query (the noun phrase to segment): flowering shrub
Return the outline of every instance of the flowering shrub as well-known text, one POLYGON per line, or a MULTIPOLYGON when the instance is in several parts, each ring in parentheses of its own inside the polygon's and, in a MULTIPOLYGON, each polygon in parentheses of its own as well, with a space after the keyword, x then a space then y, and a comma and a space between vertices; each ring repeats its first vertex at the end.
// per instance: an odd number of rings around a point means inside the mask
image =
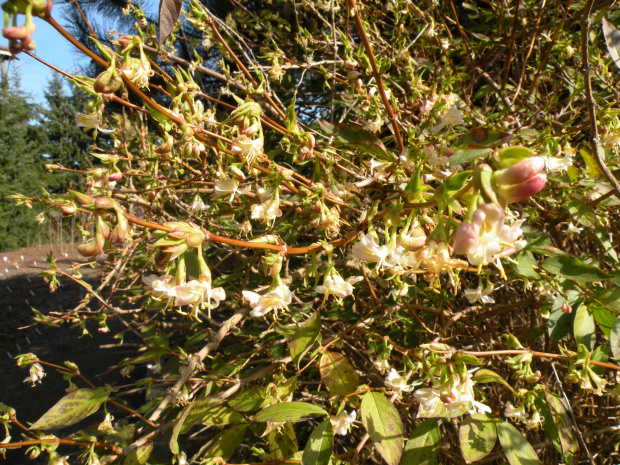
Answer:
MULTIPOLYGON (((619 277, 616 233, 619 223, 617 75, 606 56, 618 60, 618 30, 604 21, 607 49, 597 26, 590 28, 593 4, 556 5, 562 17, 582 17, 582 23, 555 27, 544 7, 530 1, 522 10, 505 1, 501 11, 485 4, 429 2, 425 10, 409 1, 309 1, 289 2, 240 2, 228 16, 220 18, 196 1, 161 0, 158 30, 133 1, 124 10, 136 19, 134 36, 112 32, 108 45, 93 37, 98 55, 76 40, 53 19, 51 1, 9 0, 4 4, 5 30, 13 54, 34 48, 32 16, 40 16, 103 69, 97 77, 66 76, 92 96, 84 114, 75 115, 76 124, 93 133, 93 169, 84 172, 84 188, 37 199, 13 195, 18 204, 45 203, 67 215, 86 213, 94 231, 77 250, 106 272, 105 284, 116 281, 105 295, 81 281, 92 300, 60 316, 37 318, 42 323, 77 322, 84 330, 117 331, 122 346, 126 331, 140 335, 139 349, 117 368, 122 387, 96 386, 70 361, 57 369, 71 381, 67 395, 27 429, 10 406, 1 406, 6 448, 28 445, 31 457, 47 452, 51 463, 300 463, 309 464, 385 462, 389 465, 507 460, 510 464, 575 463, 613 449, 597 442, 593 425, 620 396, 615 374, 620 371, 619 277), (102 424, 69 437, 62 430, 99 411, 106 412, 102 424), (128 392, 145 394, 142 404, 120 400, 128 392), (177 56, 177 44, 192 50, 190 62, 177 56), (188 39, 178 24, 193 29, 202 40, 188 39), (112 149, 103 154, 96 142, 109 137, 112 149)), ((52 365, 33 354, 21 354, 17 364, 31 371, 25 382, 45 385, 45 370, 52 365)), ((58 270, 52 258, 43 275, 55 289, 58 270)), ((53 164, 52 172, 70 169, 53 164)))

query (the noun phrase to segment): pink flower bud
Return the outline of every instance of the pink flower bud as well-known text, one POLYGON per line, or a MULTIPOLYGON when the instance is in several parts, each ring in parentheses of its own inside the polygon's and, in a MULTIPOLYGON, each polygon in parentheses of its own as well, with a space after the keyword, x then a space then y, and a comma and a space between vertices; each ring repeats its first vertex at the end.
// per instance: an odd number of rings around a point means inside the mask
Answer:
POLYGON ((117 172, 109 175, 108 179, 110 180, 108 181, 116 181, 121 179, 122 178, 122 174, 121 172, 117 172))
POLYGON ((524 200, 537 193, 544 187, 547 178, 546 174, 537 174, 537 175, 520 184, 510 185, 509 186, 503 185, 497 186, 496 189, 497 193, 502 197, 510 201, 519 201, 524 200))
POLYGON ((493 176, 493 180, 496 185, 513 185, 522 183, 532 178, 542 171, 545 165, 545 160, 541 157, 531 157, 515 164, 508 168, 496 171, 493 176))
POLYGON ((11 40, 21 40, 25 39, 28 35, 28 31, 25 26, 12 26, 8 27, 4 27, 2 32, 4 38, 11 40))
POLYGON ((561 307, 561 311, 568 314, 572 313, 572 309, 570 305, 569 306, 567 302, 563 302, 561 307))

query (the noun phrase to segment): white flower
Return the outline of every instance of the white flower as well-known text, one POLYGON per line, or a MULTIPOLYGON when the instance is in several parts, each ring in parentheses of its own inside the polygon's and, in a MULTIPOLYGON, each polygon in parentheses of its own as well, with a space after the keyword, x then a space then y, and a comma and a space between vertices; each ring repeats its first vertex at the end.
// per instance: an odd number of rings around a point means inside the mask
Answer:
POLYGON ((447 112, 447 113, 440 118, 441 122, 429 130, 433 133, 438 133, 445 125, 451 126, 464 123, 463 114, 454 104, 447 112))
POLYGON ((330 416, 330 421, 332 425, 334 434, 341 435, 346 435, 349 431, 352 425, 356 419, 356 412, 355 410, 348 414, 344 410, 337 415, 330 416))
POLYGON ((393 390, 400 396, 401 396, 403 392, 411 392, 415 386, 412 384, 408 384, 406 379, 398 374, 398 373, 393 367, 388 374, 385 379, 385 385, 393 390))
POLYGON ((214 196, 217 197, 226 195, 230 194, 230 201, 232 201, 236 193, 238 192, 242 194, 245 194, 251 190, 251 186, 247 186, 246 188, 239 190, 239 183, 237 179, 231 178, 232 179, 216 180, 214 184, 214 196))
POLYGON ((522 235, 521 225, 524 220, 518 220, 510 226, 504 224, 505 213, 502 208, 493 204, 479 205, 473 215, 471 223, 463 222, 455 234, 453 251, 457 254, 466 253, 469 261, 473 266, 485 265, 497 259, 508 256, 522 249, 526 245, 526 241, 517 239, 522 235))
POLYGON ((250 139, 247 135, 243 135, 238 138, 233 140, 231 150, 235 154, 250 167, 253 163, 257 156, 263 154, 263 149, 264 139, 260 137, 256 139, 250 139))
POLYGON ((373 360, 373 363, 376 369, 382 374, 386 373, 387 371, 391 369, 388 358, 385 354, 383 354, 373 360))
POLYGON ((570 152, 561 158, 557 158, 549 156, 545 156, 541 157, 544 159, 546 169, 552 172, 559 171, 566 171, 568 167, 572 166, 573 162, 573 156, 570 152))
POLYGON ((190 207, 193 214, 197 215, 202 211, 208 210, 210 207, 210 205, 204 203, 200 197, 196 196, 193 201, 190 207))
POLYGON ((325 298, 329 297, 329 295, 333 295, 337 298, 344 298, 353 294, 353 284, 363 279, 363 277, 352 277, 345 281, 339 274, 334 272, 325 276, 323 284, 316 287, 315 290, 318 293, 325 294, 325 298))
POLYGON ((515 407, 509 402, 507 402, 504 414, 507 418, 511 418, 516 421, 522 423, 529 429, 537 429, 542 423, 542 419, 538 411, 534 410, 531 416, 526 412, 523 404, 519 407, 515 407))
POLYGON ((477 289, 465 289, 464 292, 466 297, 471 304, 475 303, 479 301, 483 303, 487 303, 491 304, 495 302, 493 298, 489 296, 494 290, 494 287, 492 283, 488 283, 484 290, 480 284, 477 289))
POLYGON ((40 383, 43 377, 47 376, 42 366, 38 363, 35 363, 30 366, 30 373, 28 377, 24 379, 25 383, 31 382, 33 386, 38 382, 40 383))
POLYGON ((454 374, 451 381, 449 381, 445 384, 436 386, 432 388, 419 389, 413 394, 421 404, 418 416, 433 416, 437 413, 436 409, 442 405, 448 412, 452 413, 460 411, 464 405, 469 408, 466 413, 490 413, 491 409, 486 405, 475 400, 474 396, 473 387, 474 383, 469 372, 462 381, 458 374, 454 374))
POLYGON ((581 228, 572 224, 570 221, 565 231, 567 235, 571 236, 572 235, 577 234, 583 231, 583 228, 581 228))
POLYGON ((291 303, 294 293, 289 290, 288 286, 281 284, 263 296, 252 291, 243 291, 242 293, 244 298, 250 303, 252 310, 249 315, 256 318, 266 314, 272 310, 283 310, 291 303))
POLYGON ((89 129, 94 129, 101 132, 106 133, 111 133, 116 129, 105 129, 101 127, 102 121, 102 115, 98 113, 93 114, 89 114, 77 113, 75 116, 75 124, 79 127, 83 127, 89 129))
POLYGON ((259 220, 265 224, 269 224, 274 220, 282 215, 282 212, 279 207, 279 195, 277 190, 274 195, 272 189, 259 189, 258 193, 262 203, 260 204, 255 204, 251 206, 251 218, 259 220))
POLYGON ((359 242, 352 247, 352 253, 357 258, 368 263, 372 263, 377 262, 379 267, 382 267, 385 263, 385 261, 389 254, 389 250, 387 246, 379 246, 375 238, 371 234, 367 233, 361 238, 359 242))
POLYGON ((164 297, 174 297, 174 276, 168 275, 160 276, 162 277, 152 274, 151 275, 143 277, 142 278, 143 283, 147 286, 147 290, 150 290, 152 297, 156 299, 160 299, 164 297))
POLYGON ((222 300, 225 300, 226 297, 224 289, 220 287, 212 289, 210 282, 197 280, 192 280, 184 284, 174 287, 175 306, 194 305, 192 306, 203 305, 210 309, 217 308, 222 300))

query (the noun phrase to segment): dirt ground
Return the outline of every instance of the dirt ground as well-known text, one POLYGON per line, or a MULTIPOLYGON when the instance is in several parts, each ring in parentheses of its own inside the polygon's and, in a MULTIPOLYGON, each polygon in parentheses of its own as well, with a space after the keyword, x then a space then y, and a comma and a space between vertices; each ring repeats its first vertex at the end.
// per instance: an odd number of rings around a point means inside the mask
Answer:
MULTIPOLYGON (((46 369, 47 375, 43 380, 43 386, 22 382, 29 375, 28 370, 16 366, 14 356, 31 352, 36 354, 39 359, 62 366, 67 359, 77 364, 83 374, 95 384, 101 386, 110 381, 110 376, 100 376, 108 367, 124 358, 123 349, 115 346, 115 341, 107 334, 100 334, 94 325, 89 330, 92 336, 83 336, 81 328, 33 326, 33 308, 45 314, 51 311, 61 312, 75 307, 86 294, 81 286, 66 277, 59 278, 61 285, 55 293, 50 293, 48 285, 37 274, 47 265, 46 256, 52 250, 60 269, 67 272, 74 263, 84 264, 88 261, 81 257, 68 244, 27 248, 12 252, 0 252, 0 402, 16 409, 18 419, 23 424, 34 422, 63 396, 68 385, 61 375, 52 369, 46 369)), ((6 461, 0 457, 0 462, 13 465, 30 464, 47 464, 48 457, 44 454, 34 461, 24 456, 25 450, 7 450, 6 461)), ((95 286, 99 279, 96 271, 86 265, 80 268, 84 280, 95 286)), ((21 440, 21 433, 16 427, 12 431, 12 442, 21 440)), ((85 420, 88 424, 98 422, 102 419, 96 415, 85 420)), ((71 463, 77 463, 75 458, 71 463)), ((1 441, 4 435, 0 434, 1 441)))

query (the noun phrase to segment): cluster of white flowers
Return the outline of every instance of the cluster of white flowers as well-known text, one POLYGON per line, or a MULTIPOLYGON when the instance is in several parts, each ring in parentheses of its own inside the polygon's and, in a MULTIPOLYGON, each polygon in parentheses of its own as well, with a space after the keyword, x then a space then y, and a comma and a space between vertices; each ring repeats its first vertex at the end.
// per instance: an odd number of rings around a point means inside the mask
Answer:
POLYGON ((401 245, 397 245, 394 241, 386 245, 379 245, 378 241, 370 234, 368 233, 363 236, 359 242, 352 247, 352 252, 355 257, 367 263, 377 263, 377 268, 382 270, 385 269, 392 269, 398 267, 406 267, 410 268, 417 266, 417 261, 414 256, 414 253, 407 250, 401 245))
POLYGON ((530 415, 526 412, 524 404, 519 407, 513 406, 510 402, 506 402, 506 407, 504 413, 506 417, 511 418, 525 425, 529 429, 538 429, 541 424, 542 424, 543 420, 538 411, 534 410, 532 414, 530 415))
POLYGON ((468 372, 463 379, 457 374, 453 374, 452 379, 446 383, 429 388, 419 389, 413 394, 420 403, 419 417, 427 417, 434 416, 440 409, 445 408, 449 413, 459 412, 464 405, 467 409, 467 413, 490 413, 491 409, 486 405, 475 400, 473 388, 474 384, 470 374, 468 372))
POLYGON ((282 215, 282 212, 279 207, 279 196, 278 192, 271 188, 263 189, 265 188, 259 188, 257 192, 261 202, 260 204, 255 204, 251 206, 251 218, 259 220, 264 223, 270 225, 274 220, 282 215))
POLYGON ((174 299, 174 305, 180 307, 188 305, 192 306, 192 312, 197 319, 197 312, 200 307, 208 308, 210 317, 210 310, 218 307, 221 301, 225 300, 226 296, 224 289, 220 287, 212 289, 210 281, 191 280, 178 285, 174 284, 175 278, 170 275, 159 276, 152 274, 142 278, 144 283, 151 292, 152 297, 156 299, 174 299))
POLYGON ((281 284, 276 287, 265 294, 261 295, 252 291, 243 291, 242 293, 244 298, 250 303, 252 310, 249 315, 256 318, 260 317, 271 311, 284 310, 292 301, 294 294, 285 284, 281 284))

